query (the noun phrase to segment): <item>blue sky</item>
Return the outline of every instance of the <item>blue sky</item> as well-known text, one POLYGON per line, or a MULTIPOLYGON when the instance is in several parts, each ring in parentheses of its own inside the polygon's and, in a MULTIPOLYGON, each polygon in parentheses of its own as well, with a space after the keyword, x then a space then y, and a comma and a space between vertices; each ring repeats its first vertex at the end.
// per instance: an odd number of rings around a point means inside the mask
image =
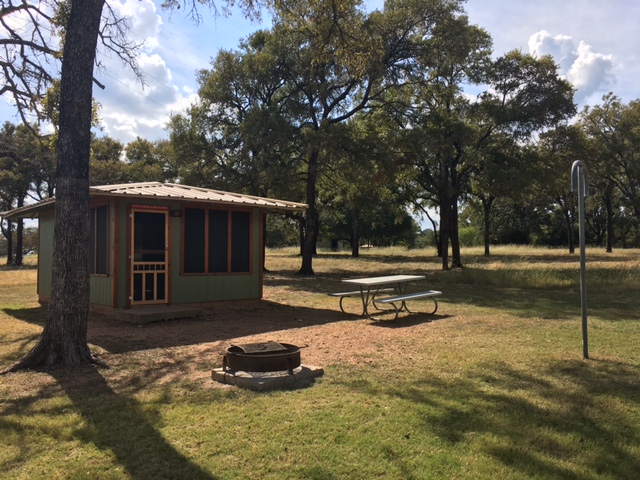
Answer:
MULTIPOLYGON (((560 72, 577 87, 576 100, 580 107, 599 102, 603 94, 612 91, 626 102, 640 98, 640 88, 636 79, 640 78, 640 29, 637 22, 640 17, 640 2, 633 0, 468 0, 465 6, 471 22, 485 28, 493 38, 496 57, 512 49, 520 49, 527 53, 552 54, 561 68, 560 72)), ((269 23, 256 24, 247 20, 235 9, 231 17, 214 19, 206 10, 201 11, 203 20, 198 26, 187 20, 180 11, 170 14, 161 10, 150 0, 109 0, 114 7, 130 17, 133 37, 145 45, 141 51, 140 64, 146 76, 144 88, 115 58, 102 57, 106 70, 96 72, 96 78, 107 87, 105 91, 94 88, 94 95, 102 105, 103 132, 126 143, 139 136, 152 140, 168 137, 164 127, 171 113, 179 113, 197 98, 196 70, 206 68, 221 48, 232 49, 238 45, 239 40, 259 28, 269 28, 269 23)), ((18 121, 10 105, 3 100, 0 104, 0 120, 18 121)), ((365 2, 368 9, 382 8, 383 0, 370 0, 365 2)))

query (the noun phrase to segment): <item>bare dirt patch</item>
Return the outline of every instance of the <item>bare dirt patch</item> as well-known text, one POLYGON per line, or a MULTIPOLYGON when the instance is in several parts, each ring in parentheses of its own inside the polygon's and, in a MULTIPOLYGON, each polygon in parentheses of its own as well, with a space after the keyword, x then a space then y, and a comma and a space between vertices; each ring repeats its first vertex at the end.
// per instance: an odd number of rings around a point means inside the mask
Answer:
POLYGON ((339 311, 336 300, 335 310, 280 304, 266 298, 260 301, 236 302, 224 302, 202 312, 198 318, 158 322, 141 326, 121 322, 109 317, 93 316, 89 324, 89 342, 102 360, 128 378, 132 377, 131 367, 138 369, 137 381, 170 382, 177 380, 211 384, 211 370, 222 365, 221 353, 232 344, 273 341, 303 346, 301 363, 323 367, 340 364, 360 365, 378 361, 382 358, 393 359, 401 351, 411 350, 411 339, 425 334, 432 321, 443 316, 415 315, 401 318, 396 322, 374 321, 354 315, 346 315, 339 311))

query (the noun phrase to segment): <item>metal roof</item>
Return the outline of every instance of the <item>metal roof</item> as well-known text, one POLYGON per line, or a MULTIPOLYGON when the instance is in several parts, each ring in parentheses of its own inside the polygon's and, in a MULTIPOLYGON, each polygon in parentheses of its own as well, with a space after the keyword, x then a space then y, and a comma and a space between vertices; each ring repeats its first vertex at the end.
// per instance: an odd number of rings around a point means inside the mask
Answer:
MULTIPOLYGON (((111 196, 131 198, 177 200, 199 202, 212 204, 235 205, 257 207, 272 211, 304 211, 308 207, 306 204, 255 196, 246 195, 178 184, 154 182, 96 186, 90 187, 90 196, 111 196)), ((34 204, 0 213, 4 218, 37 216, 38 211, 55 201, 55 198, 50 198, 34 204)))

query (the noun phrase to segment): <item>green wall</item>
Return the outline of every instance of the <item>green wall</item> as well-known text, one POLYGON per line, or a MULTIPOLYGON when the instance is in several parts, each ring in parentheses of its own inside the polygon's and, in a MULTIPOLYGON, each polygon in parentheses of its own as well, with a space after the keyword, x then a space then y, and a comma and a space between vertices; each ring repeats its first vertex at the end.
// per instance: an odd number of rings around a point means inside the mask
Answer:
MULTIPOLYGON (((261 231, 260 226, 261 211, 257 208, 252 208, 252 235, 253 261, 251 274, 216 275, 180 275, 181 225, 182 217, 169 217, 171 228, 171 269, 170 276, 173 304, 198 303, 225 300, 253 299, 260 298, 261 247, 260 240, 261 231)), ((117 308, 125 308, 128 294, 126 290, 128 272, 127 267, 127 236, 128 208, 130 204, 167 206, 172 210, 181 210, 180 202, 159 202, 122 199, 115 202, 111 198, 109 212, 109 267, 107 276, 90 276, 91 302, 98 305, 111 306, 114 269, 114 263, 117 263, 117 308), (116 220, 120 223, 116 229, 116 220), (116 245, 120 251, 116 253, 116 245)), ((38 290, 40 295, 46 297, 50 296, 53 249, 53 209, 41 212, 39 218, 40 240, 38 290)))

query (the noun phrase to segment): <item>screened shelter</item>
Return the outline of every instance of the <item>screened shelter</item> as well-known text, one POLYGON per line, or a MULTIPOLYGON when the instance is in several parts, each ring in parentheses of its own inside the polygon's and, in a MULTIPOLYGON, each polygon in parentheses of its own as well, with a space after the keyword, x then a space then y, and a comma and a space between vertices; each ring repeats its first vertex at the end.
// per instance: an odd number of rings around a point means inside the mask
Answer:
MULTIPOLYGON (((90 187, 90 288, 92 309, 106 311, 148 305, 175 305, 200 304, 223 300, 259 299, 263 293, 264 222, 266 212, 305 212, 305 204, 168 183, 146 182, 140 183, 90 187)), ((39 229, 38 274, 37 290, 40 302, 48 302, 51 291, 55 197, 38 203, 3 213, 4 218, 37 218, 39 229)))

